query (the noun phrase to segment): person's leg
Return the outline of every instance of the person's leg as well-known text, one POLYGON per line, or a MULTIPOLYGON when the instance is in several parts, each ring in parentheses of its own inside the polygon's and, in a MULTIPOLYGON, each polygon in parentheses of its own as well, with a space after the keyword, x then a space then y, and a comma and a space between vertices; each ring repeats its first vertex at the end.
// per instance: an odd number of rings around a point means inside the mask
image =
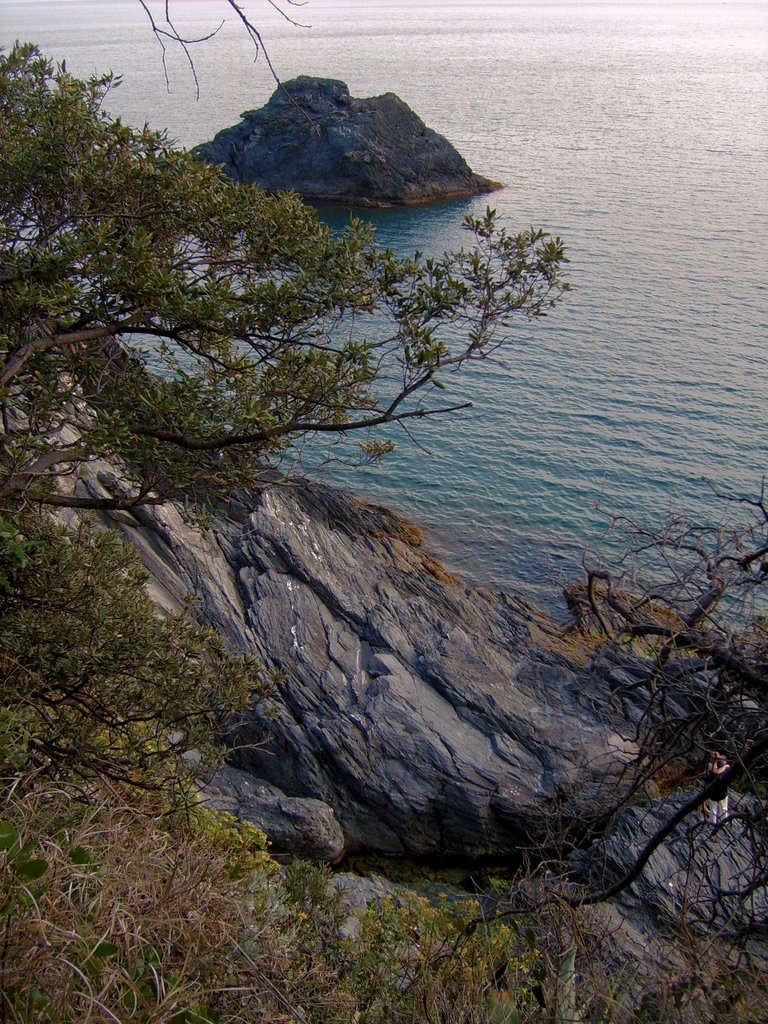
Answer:
POLYGON ((717 801, 711 799, 708 801, 709 817, 709 824, 716 824, 718 819, 718 805, 717 801))

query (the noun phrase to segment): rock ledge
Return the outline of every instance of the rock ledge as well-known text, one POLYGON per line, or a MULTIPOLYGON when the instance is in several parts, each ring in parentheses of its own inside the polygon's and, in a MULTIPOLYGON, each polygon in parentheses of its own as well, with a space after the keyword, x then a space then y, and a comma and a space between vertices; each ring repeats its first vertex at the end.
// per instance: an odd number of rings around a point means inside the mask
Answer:
MULTIPOLYGON (((150 575, 150 592, 160 611, 180 611, 191 594, 197 619, 216 629, 235 648, 248 649, 285 674, 269 701, 258 701, 233 729, 233 764, 212 784, 208 799, 261 825, 277 848, 332 862, 351 852, 474 860, 511 857, 519 848, 546 843, 553 821, 579 823, 614 802, 623 767, 634 751, 610 702, 610 684, 600 670, 580 666, 546 632, 538 614, 506 595, 473 589, 447 573, 437 574, 414 529, 389 512, 322 485, 297 482, 267 487, 231 504, 204 534, 184 521, 175 505, 138 507, 118 517, 103 515, 137 548, 150 575)), ((92 465, 85 470, 79 486, 91 496, 102 496, 118 489, 120 480, 92 465)))

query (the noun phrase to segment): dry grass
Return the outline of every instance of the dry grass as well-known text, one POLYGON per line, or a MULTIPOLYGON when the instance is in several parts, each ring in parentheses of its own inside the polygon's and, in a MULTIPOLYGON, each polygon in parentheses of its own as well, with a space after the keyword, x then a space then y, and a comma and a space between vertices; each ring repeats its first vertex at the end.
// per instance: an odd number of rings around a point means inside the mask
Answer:
POLYGON ((146 799, 95 783, 88 792, 46 784, 5 793, 0 816, 0 1020, 5 1024, 241 1024, 525 1024, 551 1024, 558 1002, 558 976, 567 950, 576 949, 578 1011, 585 1019, 610 1024, 673 1024, 759 1022, 768 998, 764 973, 738 968, 714 949, 695 948, 669 972, 650 976, 646 965, 628 963, 614 940, 615 919, 544 909, 533 922, 537 949, 513 927, 468 928, 474 911, 468 903, 428 905, 422 900, 371 906, 356 940, 342 938, 339 900, 329 893, 327 872, 299 863, 276 874, 257 835, 211 814, 167 817, 146 799), (548 1007, 542 1011, 532 993, 540 982, 548 1007))
POLYGON ((158 815, 158 809, 101 786, 87 794, 46 785, 6 801, 2 819, 18 830, 18 843, 4 854, 0 869, 0 883, 7 897, 0 960, 1 1021, 92 1022, 127 1020, 158 1024, 206 1019, 232 1021, 250 1019, 257 1008, 265 1021, 275 1000, 263 978, 260 965, 240 952, 253 937, 253 923, 265 901, 265 893, 243 888, 237 856, 232 853, 223 827, 220 836, 178 819, 173 823, 158 815), (24 865, 31 858, 45 862, 45 871, 37 880, 26 879, 24 865))
POLYGON ((16 1024, 129 1024, 232 1024, 258 1021, 262 1024, 436 1024, 452 1019, 483 1024, 497 960, 510 961, 510 939, 504 928, 465 937, 450 907, 432 910, 420 900, 408 908, 380 906, 369 911, 360 940, 342 937, 339 896, 329 889, 329 873, 300 863, 274 874, 258 843, 243 842, 231 822, 218 823, 210 811, 202 820, 163 817, 160 807, 97 783, 87 794, 47 784, 6 795, 0 816, 0 890, 7 899, 0 921, 0 1021, 16 1024), (44 871, 25 879, 25 865, 44 863, 44 871))

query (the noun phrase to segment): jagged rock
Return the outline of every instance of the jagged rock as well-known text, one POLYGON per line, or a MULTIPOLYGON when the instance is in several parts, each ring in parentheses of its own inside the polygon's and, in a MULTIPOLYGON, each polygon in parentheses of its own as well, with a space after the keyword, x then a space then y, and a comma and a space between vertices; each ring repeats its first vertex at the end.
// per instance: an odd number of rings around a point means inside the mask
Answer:
MULTIPOLYGON (((544 620, 520 602, 455 581, 421 548, 414 530, 392 515, 326 486, 270 486, 218 519, 205 535, 184 522, 176 506, 142 507, 114 522, 137 547, 152 573, 156 601, 169 610, 180 608, 187 593, 194 595, 196 614, 235 645, 256 651, 286 674, 269 706, 258 703, 234 730, 236 766, 291 797, 324 802, 344 833, 344 850, 462 858, 513 857, 518 846, 550 839, 553 820, 586 818, 614 799, 613 776, 635 751, 607 707, 608 681, 587 675, 546 633, 544 620)), ((117 481, 89 466, 83 485, 96 495, 112 492, 117 481)))
POLYGON ((201 800, 207 806, 226 811, 255 824, 269 837, 270 852, 277 855, 286 854, 308 860, 336 863, 342 857, 344 850, 344 836, 330 806, 318 800, 289 797, 278 788, 257 780, 251 775, 225 764, 201 791, 201 800))
POLYGON ((302 76, 279 87, 264 108, 244 113, 240 124, 220 131, 212 141, 196 147, 196 155, 209 162, 222 165, 226 173, 239 182, 257 183, 269 191, 290 190, 310 199, 373 206, 404 204, 473 195, 499 188, 499 184, 473 173, 462 157, 446 139, 427 127, 405 103, 392 93, 369 99, 354 99, 343 82, 302 76))
MULTIPOLYGON (((693 814, 683 821, 652 855, 640 876, 611 902, 628 935, 677 935, 683 926, 694 934, 746 939, 753 937, 752 951, 767 957, 768 890, 765 859, 765 825, 760 802, 750 795, 730 793, 729 818, 715 826, 693 814)), ((623 810, 616 819, 607 835, 571 857, 569 865, 573 879, 603 889, 623 878, 651 837, 693 793, 689 791, 623 810)))

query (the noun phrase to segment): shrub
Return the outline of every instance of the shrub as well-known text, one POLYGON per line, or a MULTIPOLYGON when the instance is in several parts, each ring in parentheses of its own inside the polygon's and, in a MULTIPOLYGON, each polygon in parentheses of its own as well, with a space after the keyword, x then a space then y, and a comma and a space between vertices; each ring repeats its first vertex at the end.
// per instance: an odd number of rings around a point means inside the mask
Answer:
POLYGON ((146 788, 165 789, 166 797, 187 772, 185 757, 194 748, 207 762, 217 757, 213 736, 222 716, 266 692, 267 680, 254 658, 231 655, 214 631, 194 625, 185 615, 159 619, 144 590, 146 575, 135 552, 112 533, 82 522, 73 530, 53 525, 47 518, 30 516, 14 524, 13 545, 0 545, 0 639, 0 666, 5 682, 0 710, 0 767, 42 771, 52 777, 105 778, 146 788), (20 558, 17 537, 24 537, 20 558))

